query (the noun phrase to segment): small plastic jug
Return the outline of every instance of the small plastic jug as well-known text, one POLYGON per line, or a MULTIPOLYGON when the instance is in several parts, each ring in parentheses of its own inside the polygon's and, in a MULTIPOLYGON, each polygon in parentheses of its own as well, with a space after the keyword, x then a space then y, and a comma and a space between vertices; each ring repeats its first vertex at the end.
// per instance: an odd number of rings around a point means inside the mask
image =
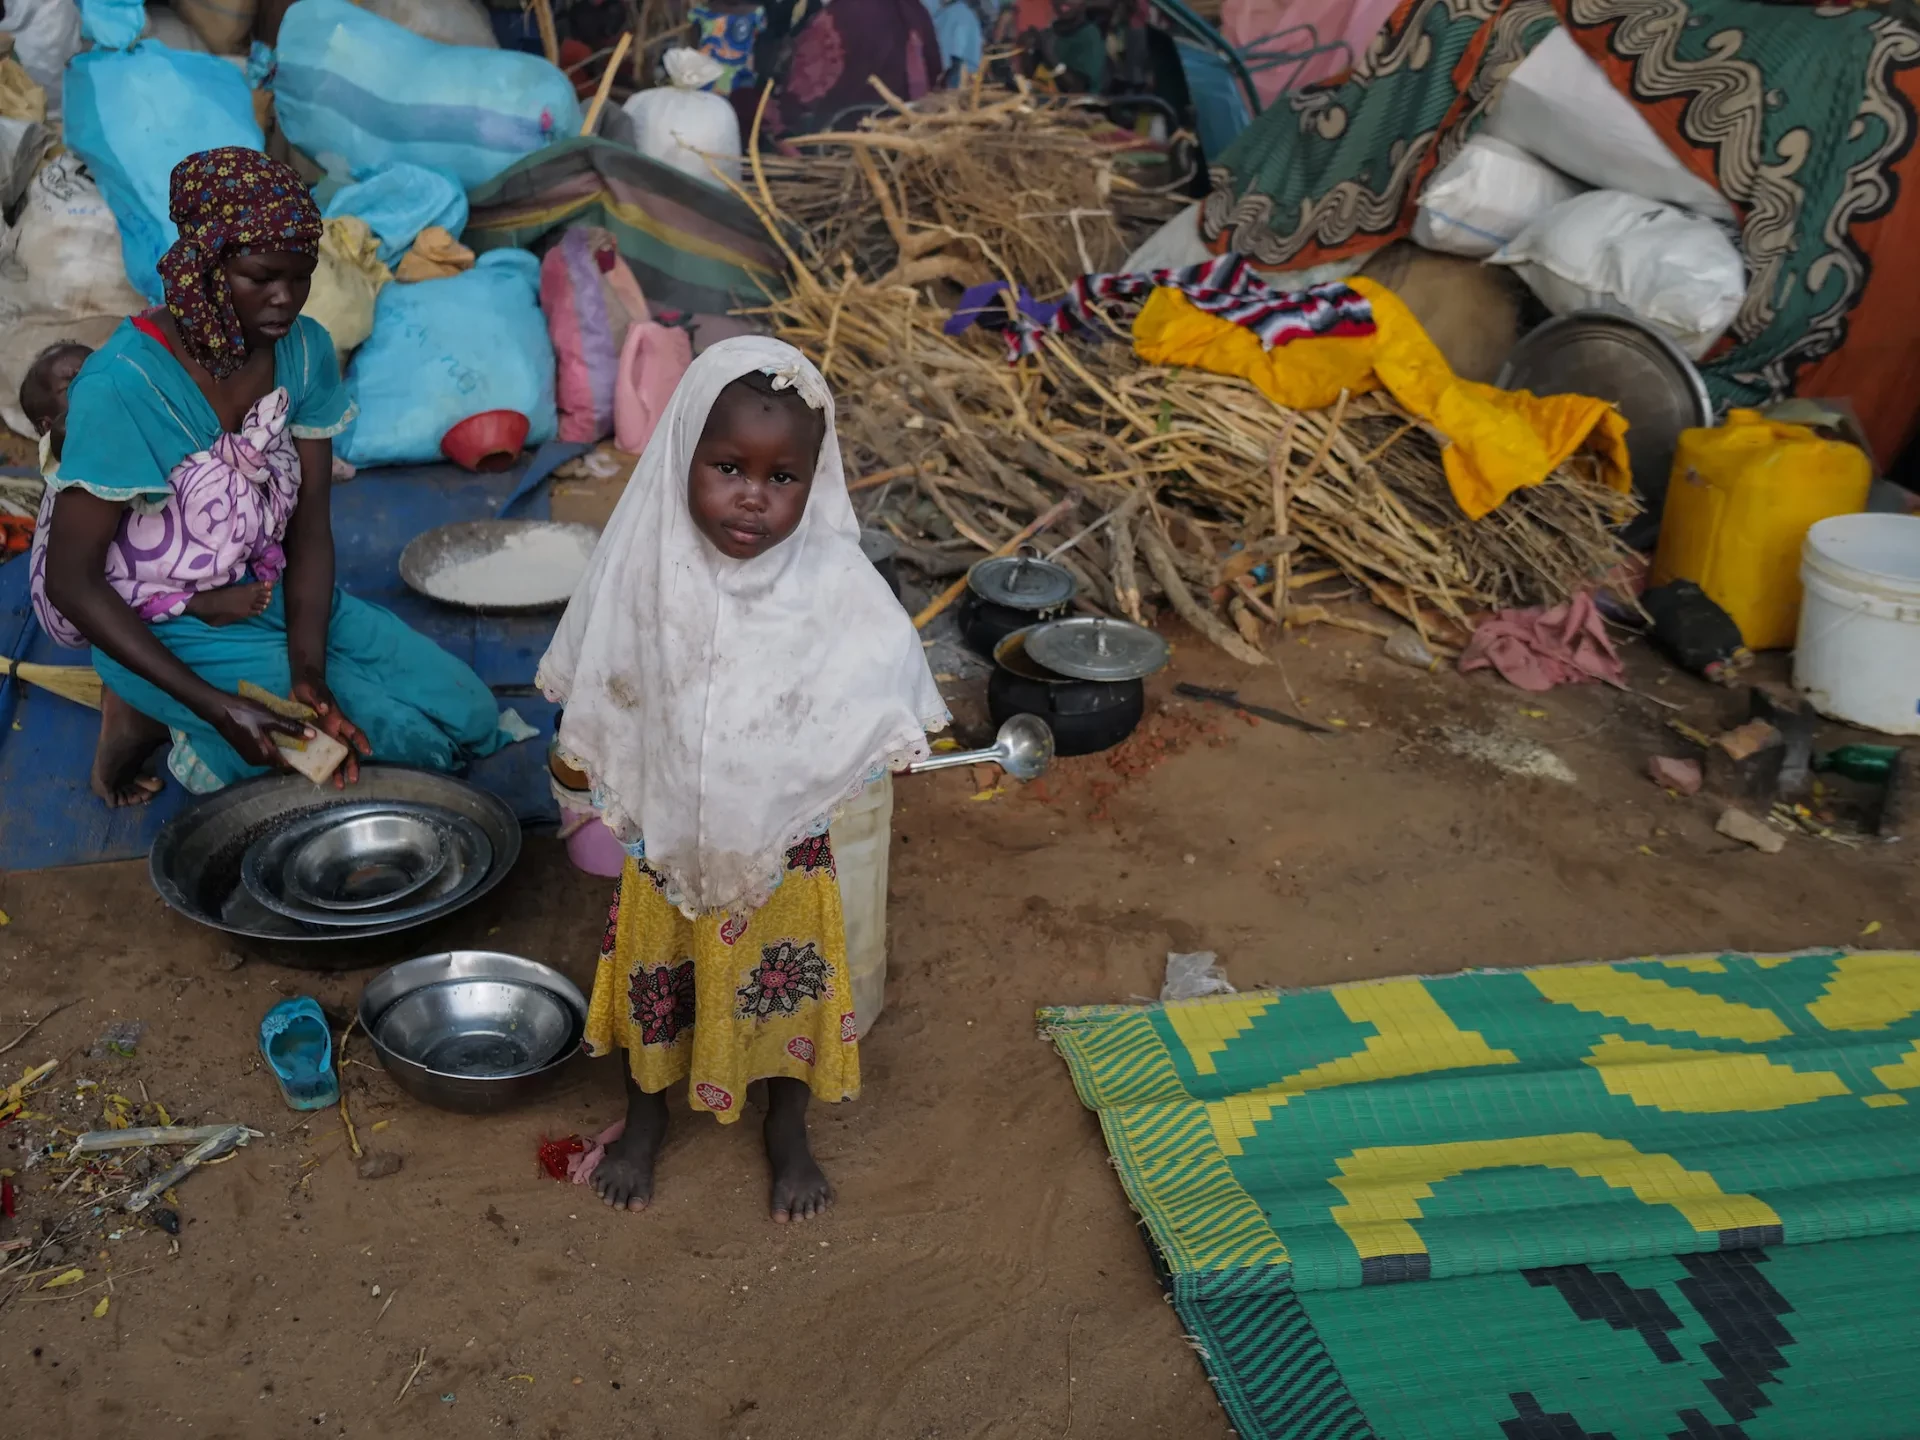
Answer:
POLYGON ((630 325, 620 355, 614 390, 615 441, 620 449, 634 455, 644 451, 680 380, 692 361, 691 338, 685 330, 640 318, 630 325))
POLYGON ((1870 460, 1857 446, 1825 438, 1803 426, 1771 420, 1754 410, 1733 409, 1722 426, 1682 431, 1676 449, 1650 581, 1654 586, 1681 579, 1693 581, 1731 616, 1750 650, 1787 648, 1795 642, 1802 596, 1800 550, 1810 527, 1822 519, 1863 510, 1872 480, 1870 460))

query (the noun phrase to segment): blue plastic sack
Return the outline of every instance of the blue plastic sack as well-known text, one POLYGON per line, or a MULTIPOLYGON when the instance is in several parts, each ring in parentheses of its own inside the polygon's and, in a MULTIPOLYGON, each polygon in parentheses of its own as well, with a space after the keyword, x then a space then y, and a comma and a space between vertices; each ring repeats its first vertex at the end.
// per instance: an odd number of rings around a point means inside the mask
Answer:
POLYGON ((143 0, 81 0, 80 9, 83 36, 97 48, 124 49, 131 47, 142 35, 147 19, 143 0))
POLYGON ((440 461, 442 436, 458 422, 491 409, 514 410, 530 418, 529 447, 551 440, 556 433, 555 358, 544 317, 538 305, 539 260, 524 250, 500 249, 482 255, 472 270, 446 279, 390 284, 380 289, 371 337, 354 353, 346 379, 359 414, 335 444, 339 454, 356 466, 440 461))
POLYGON ((289 140, 339 181, 402 161, 448 174, 468 190, 488 180, 523 156, 579 131, 583 117, 571 81, 542 57, 511 51, 445 46, 426 39, 344 0, 299 0, 287 11, 279 32, 273 88, 280 127, 289 140))
POLYGON ((416 165, 402 163, 389 165, 337 190, 324 206, 324 217, 351 216, 364 220, 379 239, 379 258, 391 267, 407 252, 421 230, 437 224, 458 239, 467 222, 468 204, 464 190, 450 176, 416 165))
POLYGON ((98 49, 75 56, 66 70, 64 116, 66 146, 82 158, 99 185, 120 227, 125 270, 133 286, 156 303, 163 295, 156 264, 178 235, 168 215, 168 188, 172 169, 189 155, 224 145, 263 149, 265 138, 255 121, 251 93, 237 66, 217 56, 175 51, 155 41, 143 41, 128 50, 98 49))

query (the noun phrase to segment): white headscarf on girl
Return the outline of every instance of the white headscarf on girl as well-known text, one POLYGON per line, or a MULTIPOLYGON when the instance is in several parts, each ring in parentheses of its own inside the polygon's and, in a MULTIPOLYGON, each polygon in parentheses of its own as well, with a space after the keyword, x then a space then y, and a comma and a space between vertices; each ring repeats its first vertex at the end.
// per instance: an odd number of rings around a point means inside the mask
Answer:
POLYGON ((835 432, 833 400, 819 371, 795 348, 768 338, 744 337, 719 342, 693 361, 671 398, 541 662, 536 683, 564 708, 559 751, 589 775, 602 819, 623 843, 643 841, 647 864, 667 881, 668 896, 688 912, 755 909, 778 884, 786 850, 816 830, 880 768, 899 768, 928 754, 926 734, 949 720, 912 622, 861 549, 835 432), (731 381, 756 370, 825 413, 825 431, 803 519, 790 538, 750 561, 726 558, 699 532, 687 507, 691 460, 717 396, 731 381))

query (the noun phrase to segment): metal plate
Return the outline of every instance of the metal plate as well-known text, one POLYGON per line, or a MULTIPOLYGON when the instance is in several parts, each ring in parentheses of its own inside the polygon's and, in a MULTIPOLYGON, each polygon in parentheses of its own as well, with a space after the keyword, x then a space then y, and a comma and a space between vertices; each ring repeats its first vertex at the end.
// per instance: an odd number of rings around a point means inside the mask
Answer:
POLYGON ((149 858, 150 878, 164 902, 187 918, 229 933, 261 940, 297 942, 296 948, 319 942, 359 941, 419 926, 472 902, 493 890, 513 867, 521 850, 521 831, 513 810, 497 796, 445 774, 396 766, 362 765, 359 782, 344 792, 318 788, 299 775, 268 775, 230 786, 199 801, 169 820, 155 839, 149 858), (492 847, 492 862, 476 885, 425 915, 381 918, 381 923, 348 930, 305 924, 275 914, 251 899, 241 882, 241 867, 250 845, 296 819, 322 809, 362 801, 400 801, 439 806, 475 823, 492 847))
POLYGON ((1522 338, 1511 352, 1495 383, 1502 389, 1530 391, 1539 396, 1579 393, 1614 403, 1628 422, 1627 442, 1635 490, 1643 502, 1644 516, 1630 529, 1657 532, 1677 440, 1682 430, 1712 425, 1713 409, 1705 384, 1694 364, 1662 333, 1633 317, 1607 311, 1578 311, 1550 320, 1522 338))
POLYGON ((568 602, 580 577, 584 575, 600 532, 590 525, 530 520, 478 520, 446 524, 416 536, 401 553, 398 567, 403 581, 416 592, 440 604, 477 613, 502 614, 533 614, 560 608, 568 602), (540 530, 574 533, 584 541, 579 574, 567 582, 564 592, 556 585, 554 594, 535 600, 506 604, 479 604, 453 600, 434 593, 430 586, 431 578, 445 568, 494 553, 516 535, 540 530))
POLYGON ((1076 584, 1074 575, 1063 567, 1033 556, 1020 555, 989 558, 976 564, 969 573, 968 587, 982 600, 1016 609, 1037 612, 1066 605, 1074 595, 1076 584))
POLYGON ((1171 649, 1157 633, 1127 621, 1082 616, 1059 620, 1032 627, 1026 638, 1025 651, 1032 661, 1056 673, 1076 679, 1104 681, 1138 680, 1159 670, 1167 664, 1171 649))
MULTIPOLYGON (((357 933, 379 933, 414 917, 431 918, 445 912, 489 875, 494 850, 484 827, 443 807, 413 804, 405 808, 425 813, 447 829, 449 842, 447 862, 421 891, 378 910, 358 912, 329 910, 304 903, 289 891, 285 880, 299 850, 329 826, 334 812, 320 811, 275 829, 249 848, 241 866, 242 885, 229 900, 228 918, 238 903, 250 914, 255 905, 295 922, 357 933)), ((396 807, 361 803, 338 807, 352 820, 367 814, 389 813, 396 807)))

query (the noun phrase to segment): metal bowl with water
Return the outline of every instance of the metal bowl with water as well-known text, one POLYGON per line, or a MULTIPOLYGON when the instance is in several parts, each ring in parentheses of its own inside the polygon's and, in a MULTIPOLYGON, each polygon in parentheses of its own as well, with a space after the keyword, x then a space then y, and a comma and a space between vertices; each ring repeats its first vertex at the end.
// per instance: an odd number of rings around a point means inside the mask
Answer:
POLYGON ((389 1073, 402 1088, 430 1106, 466 1113, 493 1113, 526 1102, 541 1093, 579 1051, 587 1007, 582 991, 557 970, 532 960, 499 952, 453 951, 403 962, 380 973, 364 988, 358 1018, 389 1073))
POLYGON ((541 1069, 566 1050, 575 1018, 561 997, 542 986, 507 979, 445 980, 407 993, 377 1017, 375 1033, 386 1048, 435 1072, 481 1080, 503 1079, 541 1069))

